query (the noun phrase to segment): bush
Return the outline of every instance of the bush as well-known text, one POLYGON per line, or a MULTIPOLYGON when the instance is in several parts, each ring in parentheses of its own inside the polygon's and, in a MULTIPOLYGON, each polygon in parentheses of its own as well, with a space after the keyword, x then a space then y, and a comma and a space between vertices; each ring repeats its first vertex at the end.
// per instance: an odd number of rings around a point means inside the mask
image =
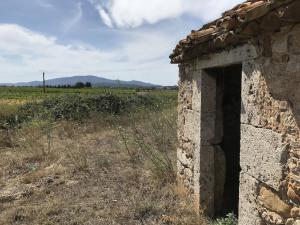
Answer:
POLYGON ((236 225, 238 224, 238 220, 234 214, 232 213, 228 214, 225 218, 217 219, 217 221, 213 224, 216 225, 236 225))
POLYGON ((86 118, 89 118, 92 113, 107 113, 113 115, 118 115, 131 112, 135 110, 146 108, 149 109, 158 109, 161 105, 161 100, 156 96, 144 95, 122 96, 110 94, 103 94, 101 95, 69 95, 49 97, 41 101, 29 102, 19 107, 15 112, 0 118, 0 124, 2 129, 7 127, 12 128, 24 122, 33 120, 35 118, 43 119, 48 120, 46 119, 63 120, 61 119, 70 120, 81 121, 86 118))
POLYGON ((73 86, 76 88, 84 88, 85 86, 86 85, 82 82, 78 82, 73 86))

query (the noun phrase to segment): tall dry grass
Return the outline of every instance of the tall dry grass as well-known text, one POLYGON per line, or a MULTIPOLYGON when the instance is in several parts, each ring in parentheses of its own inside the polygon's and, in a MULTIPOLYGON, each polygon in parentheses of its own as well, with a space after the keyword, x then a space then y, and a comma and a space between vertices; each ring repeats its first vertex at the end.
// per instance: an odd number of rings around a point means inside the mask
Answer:
MULTIPOLYGON (((127 115, 118 116, 97 114, 86 120, 80 122, 64 121, 55 121, 48 118, 36 118, 30 122, 23 124, 22 129, 11 130, 3 136, 3 140, 9 140, 13 144, 1 147, 0 174, 0 187, 12 188, 14 193, 21 190, 21 199, 13 200, 3 207, 5 213, 0 214, 0 223, 9 225, 20 224, 24 225, 59 224, 71 225, 76 224, 131 224, 188 225, 192 224, 199 225, 214 224, 204 216, 197 214, 194 210, 192 201, 181 186, 176 183, 176 148, 177 142, 176 125, 177 115, 175 107, 158 111, 149 111, 145 110, 127 115)), ((235 225, 235 220, 229 216, 214 223, 218 225, 235 225)))
POLYGON ((126 127, 118 126, 119 139, 121 140, 124 148, 134 163, 145 158, 152 164, 152 174, 158 178, 162 182, 175 182, 176 178, 176 171, 175 164, 176 166, 175 155, 177 142, 176 123, 177 118, 176 111, 172 109, 157 112, 149 111, 144 111, 138 114, 132 114, 128 119, 128 123, 126 127))

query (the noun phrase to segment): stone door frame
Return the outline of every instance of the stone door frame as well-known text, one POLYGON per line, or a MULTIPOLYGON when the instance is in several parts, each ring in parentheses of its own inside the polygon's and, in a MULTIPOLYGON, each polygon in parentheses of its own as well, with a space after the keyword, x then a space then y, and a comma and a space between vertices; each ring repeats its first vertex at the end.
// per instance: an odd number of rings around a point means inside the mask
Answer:
POLYGON ((213 54, 204 59, 197 59, 194 64, 197 77, 193 76, 198 87, 198 101, 200 101, 200 118, 198 126, 200 126, 199 140, 197 137, 194 155, 194 184, 195 206, 197 210, 204 210, 205 213, 210 216, 214 216, 215 212, 214 179, 215 181, 214 161, 215 157, 214 152, 214 139, 216 138, 217 122, 217 113, 216 106, 217 98, 216 93, 217 89, 216 82, 216 78, 208 73, 207 70, 211 68, 226 67, 235 64, 242 64, 246 61, 257 58, 258 55, 255 47, 247 44, 228 51, 224 51, 220 53, 213 54))

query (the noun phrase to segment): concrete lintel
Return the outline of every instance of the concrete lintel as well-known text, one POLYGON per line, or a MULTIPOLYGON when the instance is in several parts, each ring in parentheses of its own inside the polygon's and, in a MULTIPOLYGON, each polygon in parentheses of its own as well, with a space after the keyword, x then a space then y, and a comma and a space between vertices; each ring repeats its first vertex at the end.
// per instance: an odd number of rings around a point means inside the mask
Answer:
POLYGON ((227 51, 225 51, 208 55, 206 58, 198 58, 196 61, 196 68, 197 70, 215 67, 220 67, 227 66, 232 64, 241 63, 244 61, 257 58, 259 55, 255 46, 254 45, 246 44, 247 45, 240 46, 227 51))

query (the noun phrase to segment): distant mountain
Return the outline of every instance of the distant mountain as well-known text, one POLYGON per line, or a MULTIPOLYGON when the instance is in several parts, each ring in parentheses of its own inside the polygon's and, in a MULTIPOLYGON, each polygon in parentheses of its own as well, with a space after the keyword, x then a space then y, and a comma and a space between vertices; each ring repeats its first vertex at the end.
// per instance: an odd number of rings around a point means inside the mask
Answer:
MULTIPOLYGON (((65 85, 69 85, 73 86, 74 85, 78 82, 82 82, 84 83, 89 82, 91 83, 93 87, 146 87, 160 87, 160 85, 157 85, 134 80, 130 81, 112 80, 104 78, 91 75, 88 75, 84 76, 80 76, 64 77, 53 79, 46 80, 46 85, 52 86, 65 85)), ((30 82, 6 83, 0 83, 0 86, 42 86, 44 82, 40 81, 32 81, 30 82)))

